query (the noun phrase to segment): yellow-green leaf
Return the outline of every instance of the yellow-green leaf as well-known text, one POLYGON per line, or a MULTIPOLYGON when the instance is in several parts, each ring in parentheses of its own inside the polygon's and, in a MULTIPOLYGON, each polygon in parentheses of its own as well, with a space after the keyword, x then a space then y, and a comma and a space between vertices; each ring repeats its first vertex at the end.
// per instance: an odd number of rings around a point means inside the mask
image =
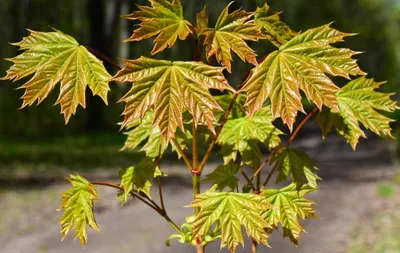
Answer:
POLYGON ((330 24, 319 27, 308 30, 298 35, 288 42, 281 46, 279 50, 273 52, 260 64, 251 71, 251 75, 247 80, 241 90, 247 92, 247 98, 246 105, 248 106, 250 115, 261 109, 268 98, 271 100, 271 111, 274 119, 280 116, 284 123, 288 125, 291 130, 296 117, 299 110, 304 112, 301 100, 301 95, 300 90, 303 91, 307 98, 316 104, 321 109, 323 105, 338 111, 338 102, 335 94, 340 90, 327 75, 334 76, 341 76, 347 78, 351 75, 365 75, 358 66, 355 59, 350 58, 357 53, 349 49, 339 48, 334 48, 329 44, 343 41, 344 37, 354 35, 340 32, 330 27, 330 24))
POLYGON ((229 14, 228 11, 230 4, 229 4, 220 15, 214 28, 211 28, 203 30, 202 34, 206 36, 205 40, 207 57, 209 62, 213 56, 216 56, 217 62, 225 66, 228 71, 231 72, 231 60, 232 62, 231 50, 235 52, 242 60, 257 65, 256 54, 247 44, 244 40, 256 41, 259 39, 263 38, 260 28, 249 19, 254 15, 243 10, 237 10, 229 14))
POLYGON ((350 82, 343 87, 341 91, 337 93, 337 97, 339 104, 340 112, 336 113, 325 109, 316 117, 323 132, 323 136, 326 136, 331 130, 334 125, 338 133, 343 136, 350 145, 355 149, 360 137, 367 138, 359 123, 361 123, 366 129, 371 131, 380 136, 384 135, 392 138, 390 123, 394 121, 381 113, 379 111, 392 112, 399 108, 396 101, 391 100, 392 93, 384 93, 376 91, 384 82, 376 82, 372 79, 368 79, 363 76, 350 82))
POLYGON ((125 60, 125 66, 113 79, 122 82, 129 81, 133 83, 131 90, 120 100, 127 104, 124 111, 125 118, 123 125, 145 116, 146 112, 154 107, 154 118, 153 125, 160 127, 161 135, 165 136, 167 141, 173 138, 178 127, 183 129, 183 113, 187 109, 192 116, 195 124, 199 123, 205 125, 214 133, 214 118, 213 109, 221 109, 215 100, 209 92, 209 89, 217 89, 222 91, 226 89, 233 91, 222 73, 223 68, 217 67, 212 67, 199 62, 174 62, 162 60, 158 60, 142 57, 136 60, 125 60))
POLYGON ((174 0, 171 2, 167 0, 149 0, 151 4, 151 7, 147 6, 138 6, 141 11, 135 11, 129 15, 125 15, 124 17, 131 20, 141 20, 140 28, 136 29, 133 34, 127 41, 138 41, 152 37, 157 36, 154 40, 155 45, 151 53, 153 55, 163 50, 167 47, 171 48, 175 43, 178 37, 182 40, 185 40, 187 36, 191 33, 192 25, 189 21, 185 20, 183 16, 183 8, 180 0, 174 0))
POLYGON ((265 107, 264 109, 256 113, 251 119, 249 116, 233 119, 229 119, 224 126, 219 137, 217 142, 222 146, 222 153, 224 156, 224 160, 226 164, 232 161, 235 161, 237 156, 237 152, 240 152, 242 163, 248 165, 254 169, 257 169, 260 163, 260 159, 262 155, 259 147, 259 143, 264 143, 270 150, 280 144, 280 136, 282 132, 272 124, 272 117, 270 111, 270 107, 265 107))
POLYGON ((59 222, 61 225, 62 240, 65 238, 71 229, 75 228, 75 238, 78 238, 84 247, 87 241, 87 225, 99 232, 99 228, 94 216, 93 207, 93 201, 99 199, 95 186, 90 184, 86 179, 78 175, 71 175, 67 179, 74 187, 62 194, 62 203, 58 211, 64 209, 64 212, 59 222))
POLYGON ((218 166, 212 173, 206 175, 206 178, 202 181, 213 181, 213 183, 218 186, 217 187, 216 189, 221 191, 225 188, 228 187, 233 191, 238 188, 238 179, 236 175, 239 171, 239 164, 229 163, 229 164, 223 165, 218 166))
POLYGON ((99 60, 84 47, 79 45, 75 39, 57 30, 54 32, 39 32, 29 30, 31 34, 20 42, 12 44, 21 48, 24 52, 17 56, 8 60, 15 64, 7 71, 7 75, 1 79, 17 80, 35 74, 32 78, 19 88, 25 89, 25 94, 21 97, 23 101, 21 108, 32 104, 36 101, 40 103, 49 95, 58 83, 61 83, 59 96, 55 104, 61 104, 61 111, 64 115, 66 123, 67 123, 71 115, 75 114, 78 104, 85 108, 86 104, 85 99, 85 94, 87 86, 91 89, 92 93, 101 97, 107 105, 107 94, 109 90, 108 81, 112 78, 104 67, 101 61, 99 60))
POLYGON ((313 188, 317 188, 317 180, 322 180, 315 172, 317 169, 312 161, 308 155, 303 152, 299 150, 288 148, 284 148, 277 153, 272 159, 272 163, 276 163, 278 174, 276 181, 277 184, 286 181, 290 175, 293 183, 297 185, 298 188, 300 188, 305 184, 307 184, 313 188))
POLYGON ((221 231, 221 246, 226 245, 234 253, 239 243, 243 244, 243 238, 241 226, 245 227, 247 235, 259 243, 262 243, 268 246, 266 228, 272 228, 261 216, 261 213, 266 212, 271 206, 265 197, 250 193, 216 192, 215 187, 205 192, 196 196, 190 207, 199 207, 200 211, 193 223, 193 237, 206 236, 215 223, 219 223, 221 231))
POLYGON ((123 197, 121 196, 122 203, 125 204, 131 192, 135 186, 137 191, 142 192, 150 198, 150 187, 152 186, 151 179, 160 176, 164 175, 160 170, 158 166, 154 163, 152 158, 145 157, 135 166, 124 169, 120 171, 121 182, 120 186, 124 188, 124 193, 123 197))
POLYGON ((263 7, 258 7, 254 15, 254 23, 262 27, 262 31, 263 33, 269 41, 279 48, 281 46, 289 41, 299 34, 291 30, 289 26, 280 20, 279 13, 275 13, 266 2, 263 7))
POLYGON ((315 212, 312 208, 313 202, 305 198, 305 195, 316 190, 308 185, 303 185, 298 191, 296 184, 292 184, 281 189, 269 189, 261 191, 261 196, 263 196, 275 207, 263 213, 264 219, 276 229, 278 228, 278 224, 280 223, 283 229, 283 237, 289 237, 292 242, 297 245, 301 232, 305 232, 305 230, 300 224, 298 219, 300 218, 304 219, 308 218, 315 217, 315 212))

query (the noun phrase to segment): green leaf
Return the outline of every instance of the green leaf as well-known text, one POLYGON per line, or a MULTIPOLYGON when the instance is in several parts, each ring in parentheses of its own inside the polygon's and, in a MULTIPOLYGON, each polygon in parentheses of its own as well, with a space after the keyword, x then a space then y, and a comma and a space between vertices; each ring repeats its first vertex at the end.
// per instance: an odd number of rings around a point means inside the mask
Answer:
POLYGON ((317 188, 317 179, 322 180, 315 172, 317 169, 312 161, 308 155, 303 152, 299 150, 288 148, 284 148, 276 155, 272 158, 272 162, 276 163, 278 174, 276 181, 276 183, 280 183, 286 181, 290 175, 293 183, 297 185, 298 188, 300 188, 305 184, 307 184, 313 188, 317 188))
POLYGON ((175 43, 178 37, 182 40, 185 40, 190 33, 192 33, 192 24, 183 18, 183 8, 180 0, 174 0, 171 2, 167 0, 149 0, 151 4, 151 7, 138 5, 140 11, 134 11, 132 14, 123 16, 124 17, 131 20, 141 20, 140 28, 135 30, 132 36, 124 41, 138 41, 152 37, 157 36, 154 40, 155 45, 151 53, 153 55, 164 50, 167 47, 171 48, 175 43))
POLYGON ((354 35, 340 32, 330 27, 330 25, 327 25, 308 30, 298 35, 288 42, 280 47, 279 51, 274 51, 260 64, 251 71, 251 74, 243 86, 241 90, 247 92, 247 96, 246 107, 248 105, 250 116, 262 108, 267 98, 271 99, 271 108, 273 119, 281 117, 284 123, 288 125, 291 131, 298 111, 304 111, 301 101, 301 95, 300 90, 302 90, 308 99, 314 103, 321 109, 323 105, 338 111, 338 102, 335 94, 340 90, 327 75, 334 76, 341 76, 347 78, 351 75, 364 75, 365 73, 360 70, 355 59, 350 58, 357 53, 347 49, 330 47, 330 43, 342 42, 344 37, 354 35))
POLYGON ((60 92, 56 104, 61 104, 61 111, 64 115, 66 123, 68 123, 70 116, 75 114, 78 104, 85 108, 86 104, 85 99, 85 94, 87 86, 91 89, 92 93, 101 97, 107 105, 107 94, 109 90, 108 82, 111 78, 101 62, 84 47, 79 45, 75 39, 57 30, 54 32, 40 32, 29 30, 30 35, 19 42, 11 44, 20 47, 24 52, 17 56, 8 60, 14 63, 1 80, 18 80, 34 74, 32 78, 19 88, 25 89, 25 94, 20 98, 24 100, 21 108, 32 105, 36 100, 39 104, 48 96, 58 83, 61 83, 60 88, 60 92))
POLYGON ((384 82, 376 82, 372 79, 368 79, 363 76, 350 82, 343 87, 341 91, 337 93, 340 111, 338 114, 325 109, 316 117, 323 132, 324 138, 330 131, 334 125, 338 133, 343 136, 350 145, 355 149, 360 137, 367 138, 359 123, 361 123, 366 129, 371 131, 380 136, 384 135, 392 138, 390 123, 394 121, 378 111, 392 112, 399 108, 396 101, 391 100, 392 93, 375 92, 384 82))
POLYGON ((256 41, 261 38, 264 38, 258 26, 257 26, 249 19, 254 15, 243 10, 237 10, 229 14, 228 11, 231 2, 223 11, 219 17, 215 26, 215 28, 210 28, 203 31, 202 34, 206 36, 205 41, 207 58, 210 61, 213 56, 216 56, 217 62, 225 66, 228 71, 231 72, 231 60, 232 62, 231 50, 235 52, 242 60, 257 65, 256 54, 247 44, 244 40, 256 41))
POLYGON ((272 117, 268 106, 250 118, 247 116, 235 119, 229 119, 224 126, 219 137, 217 142, 222 146, 222 153, 224 157, 225 164, 236 160, 238 151, 242 157, 242 163, 249 165, 254 169, 257 169, 260 163, 260 159, 262 155, 258 145, 259 142, 264 143, 270 150, 280 144, 280 139, 279 135, 283 133, 272 124, 272 117))
MULTIPOLYGON (((222 95, 216 96, 214 96, 215 99, 220 106, 223 110, 224 111, 218 110, 214 110, 214 114, 218 121, 219 122, 222 120, 225 115, 225 112, 228 110, 231 103, 235 94, 231 93, 222 95)), ((246 112, 243 106, 245 102, 246 98, 245 94, 239 94, 239 96, 236 100, 234 104, 228 117, 228 119, 235 118, 240 118, 246 116, 246 112)))
POLYGON ((229 164, 223 165, 218 166, 212 173, 206 175, 206 178, 202 181, 213 181, 216 186, 217 184, 217 190, 223 191, 222 190, 226 187, 228 187, 233 191, 238 188, 238 179, 236 175, 239 171, 239 164, 230 163, 229 164))
POLYGON ((254 23, 262 27, 262 31, 265 35, 268 40, 272 43, 279 48, 281 46, 289 41, 299 34, 291 30, 289 26, 280 20, 279 13, 275 13, 266 2, 263 7, 258 7, 254 15, 254 23))
POLYGON ((260 193, 275 207, 267 211, 263 215, 264 219, 276 229, 278 228, 278 224, 280 223, 283 229, 283 233, 284 237, 289 237, 292 242, 297 245, 301 232, 305 232, 304 228, 300 224, 298 218, 306 219, 307 218, 316 217, 315 212, 312 208, 313 202, 305 198, 305 195, 316 190, 308 185, 303 185, 299 191, 295 183, 278 190, 279 189, 272 189, 264 190, 260 193))
POLYGON ((161 138, 160 129, 156 126, 152 126, 154 115, 152 111, 148 111, 142 120, 137 119, 127 125, 128 132, 123 133, 128 136, 123 148, 120 150, 132 149, 136 149, 143 141, 147 140, 146 144, 139 150, 145 152, 147 157, 155 158, 163 154, 167 146, 165 141, 161 138))
POLYGON ((209 89, 217 89, 222 91, 226 89, 233 91, 226 80, 222 73, 223 68, 209 66, 199 62, 174 62, 162 60, 158 60, 142 57, 136 60, 125 60, 125 66, 113 79, 122 82, 128 81, 133 82, 132 89, 120 100, 127 104, 124 111, 125 118, 123 125, 145 116, 146 112, 154 107, 154 117, 153 126, 159 126, 161 134, 168 141, 174 137, 175 132, 178 127, 183 130, 183 114, 186 108, 192 116, 195 124, 199 123, 205 125, 214 133, 214 122, 215 118, 212 109, 218 109, 222 110, 209 92, 209 89))
POLYGON ((75 239, 78 238, 84 247, 87 241, 87 225, 99 232, 99 228, 94 216, 93 207, 93 201, 99 199, 95 186, 91 184, 84 178, 76 174, 77 175, 71 175, 67 180, 72 184, 73 188, 70 189, 62 194, 62 203, 58 210, 59 211, 63 209, 65 210, 59 222, 61 225, 61 229, 62 239, 64 239, 72 228, 75 227, 75 239))
POLYGON ((221 246, 226 245, 234 253, 239 243, 243 244, 243 237, 240 226, 244 227, 249 237, 251 237, 259 243, 263 243, 268 246, 266 228, 270 228, 270 225, 261 217, 261 213, 266 211, 271 207, 265 197, 249 193, 215 192, 215 187, 205 192, 196 196, 190 207, 199 207, 200 211, 193 223, 193 238, 206 235, 215 223, 219 223, 221 227, 221 246))
POLYGON ((137 191, 142 192, 150 198, 150 187, 152 186, 151 179, 160 176, 164 175, 160 170, 158 166, 154 163, 152 158, 145 157, 135 166, 127 168, 120 171, 121 182, 120 186, 124 188, 124 195, 122 199, 122 203, 125 204, 129 196, 131 191, 136 187, 137 191))

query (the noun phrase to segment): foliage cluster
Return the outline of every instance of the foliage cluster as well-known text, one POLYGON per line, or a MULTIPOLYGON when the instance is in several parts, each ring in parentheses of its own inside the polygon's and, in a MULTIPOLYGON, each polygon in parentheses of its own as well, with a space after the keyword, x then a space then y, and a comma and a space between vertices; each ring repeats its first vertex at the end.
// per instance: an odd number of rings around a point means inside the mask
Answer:
POLYGON ((391 136, 390 119, 383 113, 398 110, 397 103, 390 99, 391 94, 375 91, 383 84, 367 77, 352 57, 359 53, 346 48, 337 48, 335 44, 354 34, 340 32, 328 24, 301 32, 293 31, 266 3, 254 12, 242 10, 229 11, 230 4, 221 13, 214 25, 210 25, 207 8, 199 11, 193 24, 183 16, 183 7, 179 0, 149 0, 151 6, 138 6, 139 10, 123 17, 140 22, 127 43, 155 37, 151 56, 174 46, 177 40, 192 40, 197 44, 192 61, 172 61, 143 57, 124 60, 124 66, 113 76, 108 73, 99 57, 110 63, 110 60, 78 43, 74 38, 60 31, 46 32, 30 31, 30 35, 14 45, 19 47, 22 53, 9 60, 14 63, 3 80, 17 80, 32 76, 21 88, 25 90, 22 107, 42 102, 60 83, 60 91, 56 103, 60 105, 67 124, 79 105, 85 107, 85 93, 88 88, 107 103, 110 82, 132 83, 131 89, 119 100, 126 104, 121 125, 127 136, 123 149, 138 149, 146 155, 133 166, 120 171, 121 183, 91 182, 78 175, 70 175, 72 188, 63 194, 60 210, 64 210, 60 223, 63 238, 73 229, 84 246, 87 240, 87 226, 99 230, 93 211, 94 200, 99 198, 96 189, 100 185, 118 189, 118 197, 124 205, 131 198, 141 201, 160 214, 178 232, 167 239, 177 238, 179 242, 192 244, 199 252, 203 252, 206 245, 218 239, 233 252, 243 242, 242 227, 253 242, 253 252, 257 251, 257 244, 268 244, 269 234, 281 227, 284 235, 297 245, 303 228, 298 220, 314 217, 313 202, 306 198, 307 194, 318 189, 317 169, 307 154, 290 146, 305 123, 315 114, 324 138, 333 128, 355 149, 360 137, 366 137, 363 128, 382 136, 391 136), (194 209, 194 216, 187 217, 187 223, 177 226, 167 214, 162 193, 162 177, 166 176, 161 169, 161 161, 164 153, 169 147, 184 161, 193 180, 194 200, 189 206, 194 209), (238 86, 229 85, 225 75, 232 72, 233 55, 254 66, 238 86), (268 39, 277 49, 259 59, 248 43, 268 39), (224 162, 202 179, 202 172, 217 144, 224 162), (158 204, 150 194, 153 178, 157 181, 160 199, 158 204), (274 174, 278 183, 291 181, 280 189, 267 188, 274 174), (200 181, 212 181, 214 186, 204 192, 200 192, 200 181), (345 86, 339 88, 332 77, 341 77, 349 80, 345 86), (199 147, 204 142, 209 146, 205 155, 199 161, 199 147), (306 114, 303 103, 307 99, 315 108, 306 114), (299 111, 308 115, 297 125, 296 119, 299 111), (240 174, 246 179, 245 186, 239 187, 238 178, 240 174), (265 167, 270 168, 263 184, 261 172, 265 167), (250 167, 254 173, 250 176, 244 172, 244 166, 250 167), (284 133, 291 135, 285 144, 280 138, 284 133), (262 148, 270 151, 264 162, 262 148), (278 120, 289 129, 278 129, 278 120))

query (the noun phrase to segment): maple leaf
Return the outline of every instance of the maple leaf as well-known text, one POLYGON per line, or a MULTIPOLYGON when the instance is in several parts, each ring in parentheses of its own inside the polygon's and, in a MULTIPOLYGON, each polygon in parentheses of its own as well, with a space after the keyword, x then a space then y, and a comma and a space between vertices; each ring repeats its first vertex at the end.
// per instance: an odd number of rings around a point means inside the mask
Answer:
POLYGON ((153 125, 160 127, 161 135, 165 136, 167 141, 173 138, 177 127, 184 129, 183 122, 183 114, 186 108, 192 116, 194 124, 200 123, 205 125, 214 133, 214 122, 215 118, 212 109, 218 109, 222 110, 207 89, 217 89, 222 91, 226 89, 233 91, 226 80, 222 73, 223 68, 209 66, 200 62, 174 62, 162 60, 158 60, 142 57, 136 60, 125 60, 125 67, 112 79, 117 81, 124 82, 129 81, 133 83, 132 88, 120 101, 126 102, 126 106, 124 112, 125 117, 123 125, 133 121, 138 118, 143 118, 146 112, 154 107, 154 120, 153 125))
POLYGON ((197 36, 199 36, 203 30, 208 28, 209 18, 209 17, 206 5, 202 10, 202 11, 196 14, 196 22, 195 29, 197 36))
POLYGON ((239 164, 229 163, 229 164, 223 165, 218 166, 212 173, 206 175, 206 178, 202 180, 205 181, 213 181, 215 185, 217 185, 216 189, 221 191, 226 187, 228 187, 233 191, 238 188, 238 179, 236 175, 239 171, 239 164))
POLYGON ((163 50, 167 47, 171 48, 175 43, 178 37, 182 40, 185 40, 190 33, 192 33, 192 24, 183 18, 183 8, 180 0, 174 0, 171 2, 167 0, 149 0, 151 4, 151 7, 147 6, 138 6, 141 11, 135 11, 131 14, 123 16, 124 17, 131 20, 141 20, 140 28, 135 30, 132 36, 124 41, 138 41, 152 37, 157 36, 154 40, 155 44, 151 54, 153 55, 163 50))
POLYGON ((233 119, 229 119, 224 126, 217 141, 222 147, 222 153, 224 156, 224 160, 226 164, 232 161, 235 161, 237 156, 237 152, 241 153, 242 163, 249 165, 254 169, 257 169, 260 163, 260 159, 262 155, 258 143, 260 142, 265 144, 270 149, 280 145, 280 139, 279 135, 283 133, 272 124, 272 118, 269 107, 266 107, 251 118, 249 116, 233 119))
POLYGON ((241 10, 237 10, 229 14, 228 11, 231 2, 221 13, 214 28, 210 28, 203 30, 201 34, 206 36, 205 38, 206 52, 209 62, 214 55, 219 63, 226 67, 226 69, 231 73, 231 60, 232 62, 231 50, 235 52, 242 60, 257 65, 256 55, 252 49, 247 44, 244 40, 257 41, 262 38, 264 38, 258 26, 253 23, 250 19, 254 14, 241 10))
POLYGON ((93 201, 99 199, 95 186, 90 184, 86 179, 78 175, 71 175, 67 179, 72 185, 73 187, 62 194, 62 203, 58 210, 58 211, 65 209, 63 214, 59 222, 61 225, 61 229, 62 239, 64 239, 72 228, 75 227, 75 239, 78 238, 84 247, 87 241, 87 225, 99 232, 99 228, 94 216, 93 207, 93 201))
POLYGON ((306 231, 300 224, 298 218, 306 219, 307 218, 316 217, 315 212, 312 208, 313 202, 305 198, 305 195, 316 190, 308 185, 303 185, 299 191, 296 184, 291 184, 281 189, 269 189, 261 191, 261 196, 263 196, 275 207, 263 213, 263 216, 267 223, 272 224, 276 230, 280 222, 283 229, 283 233, 284 237, 289 237, 292 242, 296 245, 298 245, 298 241, 300 237, 300 233, 306 231))
POLYGON ((108 82, 111 78, 101 62, 84 47, 79 45, 75 39, 57 30, 53 32, 40 32, 29 30, 30 34, 21 41, 12 45, 19 46, 24 52, 17 56, 8 60, 14 63, 1 80, 17 80, 35 74, 32 78, 19 88, 25 89, 24 95, 20 98, 24 100, 21 108, 32 105, 36 100, 39 104, 48 96, 58 83, 61 83, 59 95, 56 104, 61 104, 61 111, 64 115, 66 123, 68 123, 70 116, 75 114, 78 104, 85 108, 86 104, 85 99, 85 92, 88 85, 92 93, 101 97, 107 105, 107 94, 109 90, 108 82))
POLYGON ((359 123, 361 123, 366 129, 371 131, 380 136, 385 135, 391 137, 391 128, 389 123, 394 121, 378 111, 392 112, 399 108, 396 101, 391 100, 392 93, 384 93, 375 91, 385 82, 376 82, 372 79, 368 79, 365 76, 351 81, 346 85, 337 93, 337 97, 339 104, 340 112, 338 113, 325 109, 316 117, 323 132, 324 138, 330 131, 334 125, 338 133, 344 137, 349 144, 355 149, 360 137, 367 138, 359 123))
POLYGON ((221 246, 226 245, 234 253, 239 243, 243 244, 243 238, 241 226, 245 228, 247 234, 259 243, 262 243, 268 246, 266 228, 272 228, 261 216, 261 213, 266 211, 271 207, 266 198, 262 196, 250 193, 216 192, 216 186, 201 194, 195 195, 195 200, 191 203, 190 207, 200 207, 200 211, 193 223, 193 238, 206 235, 215 223, 219 223, 221 231, 221 246))
POLYGON ((166 175, 162 173, 157 165, 154 163, 152 158, 145 157, 135 166, 131 167, 121 170, 119 174, 121 178, 121 185, 124 189, 124 195, 121 199, 123 204, 125 204, 131 192, 134 188, 135 185, 138 192, 142 192, 150 198, 150 188, 152 184, 150 180, 158 176, 162 176, 166 175))
POLYGON ((258 7, 254 15, 254 23, 262 27, 262 31, 265 35, 268 40, 272 43, 279 48, 281 46, 289 41, 299 34, 291 30, 289 26, 280 20, 280 13, 275 13, 266 2, 263 7, 258 7))
POLYGON ((317 179, 322 180, 315 172, 317 169, 312 161, 308 155, 303 152, 299 150, 289 148, 285 148, 280 151, 272 158, 272 162, 276 163, 277 168, 276 168, 279 173, 276 180, 277 184, 286 181, 290 174, 293 183, 297 185, 298 188, 308 183, 312 188, 317 188, 317 179))
POLYGON ((154 119, 154 115, 152 111, 148 111, 143 119, 137 119, 127 125, 126 127, 128 131, 123 134, 127 134, 127 139, 122 149, 120 150, 132 149, 136 149, 143 141, 148 140, 144 145, 139 151, 144 151, 147 157, 155 158, 163 154, 167 146, 165 141, 161 137, 160 130, 158 126, 153 127, 152 124, 154 119))
POLYGON ((279 50, 273 52, 261 63, 251 71, 251 75, 246 81, 241 90, 247 92, 247 97, 246 106, 248 106, 250 115, 261 109, 267 98, 271 99, 271 108, 273 119, 281 117, 284 123, 288 125, 291 131, 298 111, 304 112, 301 100, 301 95, 300 90, 302 90, 308 99, 314 103, 321 109, 323 105, 338 111, 338 102, 335 94, 340 90, 326 74, 333 76, 341 76, 347 78, 351 75, 364 75, 365 73, 360 70, 355 59, 350 58, 357 53, 347 49, 339 49, 333 47, 329 44, 343 41, 344 37, 354 35, 340 32, 330 27, 330 25, 325 25, 317 28, 310 29, 298 35, 288 42, 281 46, 279 50))

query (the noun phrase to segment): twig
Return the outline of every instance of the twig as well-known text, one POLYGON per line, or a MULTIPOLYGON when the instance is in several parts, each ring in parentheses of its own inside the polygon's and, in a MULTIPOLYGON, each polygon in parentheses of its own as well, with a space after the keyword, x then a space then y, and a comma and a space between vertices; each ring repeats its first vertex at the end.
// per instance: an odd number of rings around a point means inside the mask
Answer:
MULTIPOLYGON (((163 209, 146 195, 143 196, 139 194, 139 193, 132 190, 130 193, 132 196, 140 200, 161 215, 171 226, 172 227, 179 233, 181 232, 179 227, 173 222, 164 209, 163 209)), ((111 187, 116 189, 123 190, 124 190, 124 188, 116 184, 107 182, 91 182, 91 184, 95 185, 111 187)))
POLYGON ((249 186, 251 186, 253 191, 253 193, 256 189, 252 183, 250 179, 247 175, 243 169, 243 166, 240 166, 240 171, 243 176, 246 180, 249 186))
POLYGON ((301 122, 297 127, 289 139, 287 145, 288 147, 291 144, 296 137, 299 132, 304 125, 314 114, 318 112, 319 109, 318 108, 314 108, 301 122))
POLYGON ((189 170, 190 171, 194 170, 193 169, 191 164, 188 158, 183 150, 180 146, 178 142, 177 143, 176 139, 172 139, 172 140, 178 151, 182 157, 187 166, 189 170))
MULTIPOLYGON (((162 176, 158 176, 157 178, 158 182, 159 196, 160 199, 161 209, 166 212, 163 196, 163 191, 161 177, 162 176)), ((158 168, 161 169, 161 160, 162 156, 161 151, 162 146, 161 144, 159 148, 158 161, 158 168)))
POLYGON ((223 119, 220 124, 220 126, 216 133, 216 134, 211 142, 207 151, 198 169, 200 172, 203 170, 206 163, 208 159, 211 154, 213 149, 225 123, 227 122, 229 115, 240 93, 236 92, 225 114, 223 119))

